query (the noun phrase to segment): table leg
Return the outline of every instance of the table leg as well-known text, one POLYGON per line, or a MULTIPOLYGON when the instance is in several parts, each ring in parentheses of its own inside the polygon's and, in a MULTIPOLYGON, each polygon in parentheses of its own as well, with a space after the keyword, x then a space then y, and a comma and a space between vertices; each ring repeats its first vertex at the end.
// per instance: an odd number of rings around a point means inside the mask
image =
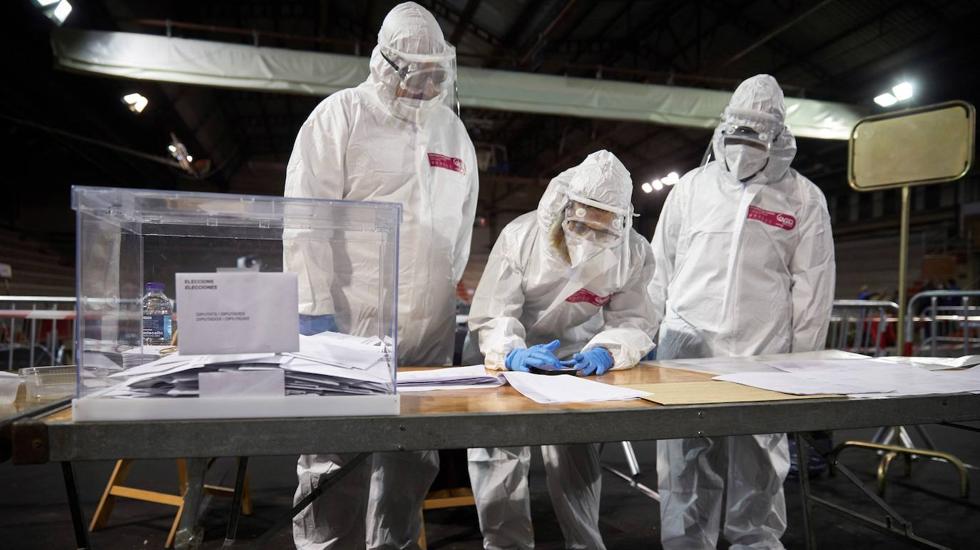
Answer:
POLYGON ((71 462, 61 462, 61 467, 75 536, 77 548, 82 550, 91 548, 88 538, 86 526, 83 517, 76 486, 74 479, 74 474, 71 462))
POLYGON ((203 529, 198 523, 198 519, 203 492, 204 479, 208 462, 206 458, 187 459, 187 488, 183 496, 184 502, 178 530, 176 534, 174 545, 177 550, 192 550, 200 547, 203 540, 203 529))
POLYGON ((797 448, 797 462, 800 485, 803 522, 805 541, 805 548, 808 550, 816 550, 816 543, 813 531, 810 503, 811 502, 809 472, 808 465, 808 443, 798 432, 792 434, 797 448))
POLYGON ((241 513, 242 501, 247 469, 248 457, 238 457, 237 462, 236 482, 235 484, 231 512, 228 523, 224 542, 222 546, 224 548, 230 547, 234 545, 237 532, 238 524, 241 513))

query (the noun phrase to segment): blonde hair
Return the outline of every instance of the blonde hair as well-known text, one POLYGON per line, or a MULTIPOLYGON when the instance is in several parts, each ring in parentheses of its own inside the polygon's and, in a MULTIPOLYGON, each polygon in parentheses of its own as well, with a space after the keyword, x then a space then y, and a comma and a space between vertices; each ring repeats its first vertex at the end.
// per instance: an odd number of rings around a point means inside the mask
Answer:
POLYGON ((571 265, 571 259, 568 250, 562 225, 564 220, 564 208, 561 215, 556 217, 549 228, 549 244, 571 265))

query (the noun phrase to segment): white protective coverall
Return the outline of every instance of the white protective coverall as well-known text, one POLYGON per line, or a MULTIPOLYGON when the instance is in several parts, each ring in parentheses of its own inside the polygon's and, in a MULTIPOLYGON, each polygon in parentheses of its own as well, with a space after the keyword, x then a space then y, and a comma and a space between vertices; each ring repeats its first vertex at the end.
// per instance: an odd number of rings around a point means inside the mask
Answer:
MULTIPOLYGON (((835 266, 832 233, 824 196, 818 187, 789 167, 796 151, 795 140, 785 124, 784 95, 773 77, 760 74, 743 82, 735 91, 712 143, 715 160, 686 174, 667 197, 652 243, 656 269, 650 290, 658 315, 664 315, 659 328, 658 359, 738 356, 819 350, 823 348, 834 294, 835 266), (763 135, 774 136, 764 169, 742 182, 728 168, 724 146, 726 129, 748 126, 763 135)), ((783 548, 779 540, 787 525, 782 485, 790 465, 785 434, 658 441, 658 473, 661 502, 662 541, 664 548, 715 548, 724 508, 724 535, 733 548, 783 548)))
MULTIPOLYGON (((394 7, 384 20, 370 62, 371 75, 358 87, 337 92, 319 104, 300 128, 287 169, 285 195, 291 197, 396 202, 404 206, 399 245, 398 326, 398 357, 401 364, 447 365, 451 363, 455 328, 455 286, 461 277, 468 258, 478 192, 477 164, 474 148, 460 120, 443 96, 425 102, 396 97, 400 77, 381 51, 398 64, 411 54, 455 61, 455 51, 446 41, 433 15, 411 1, 394 7)), ((294 538, 298 547, 351 549, 368 548, 402 548, 415 546, 419 525, 419 507, 438 468, 437 453, 378 453, 328 491, 294 521, 294 538)), ((366 270, 377 266, 375 245, 354 242, 323 249, 302 239, 284 239, 284 269, 299 273, 300 314, 314 315, 333 314, 342 333, 370 333, 378 316, 378 274, 366 270)), ((350 456, 302 455, 297 466, 299 482, 295 500, 309 493, 322 475, 337 470, 350 456)))
MULTIPOLYGON (((625 167, 608 151, 600 151, 553 179, 540 201, 537 211, 522 215, 506 226, 494 246, 470 308, 469 327, 477 335, 488 368, 505 369, 504 361, 509 351, 560 339, 559 358, 566 358, 581 350, 604 346, 614 358, 614 369, 632 368, 653 346, 650 335, 654 329, 652 304, 646 290, 654 267, 648 244, 631 226, 631 179, 625 167), (576 267, 553 244, 554 231, 561 232, 564 208, 572 200, 616 210, 623 215, 624 238, 576 267)), ((534 548, 527 480, 531 450, 524 448, 469 449, 469 470, 486 549, 534 548)), ((598 528, 601 475, 597 444, 542 446, 550 496, 568 548, 604 548, 598 528)))

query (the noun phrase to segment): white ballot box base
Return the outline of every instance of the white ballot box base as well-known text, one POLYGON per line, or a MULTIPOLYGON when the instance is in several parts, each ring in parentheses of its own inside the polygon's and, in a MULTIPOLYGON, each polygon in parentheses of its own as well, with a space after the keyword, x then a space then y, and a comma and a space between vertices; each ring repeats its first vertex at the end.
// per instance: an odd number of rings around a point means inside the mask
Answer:
POLYGON ((148 398, 144 399, 88 398, 77 398, 73 400, 73 421, 117 421, 203 419, 297 417, 399 415, 400 400, 398 394, 380 394, 376 395, 213 398, 148 398))

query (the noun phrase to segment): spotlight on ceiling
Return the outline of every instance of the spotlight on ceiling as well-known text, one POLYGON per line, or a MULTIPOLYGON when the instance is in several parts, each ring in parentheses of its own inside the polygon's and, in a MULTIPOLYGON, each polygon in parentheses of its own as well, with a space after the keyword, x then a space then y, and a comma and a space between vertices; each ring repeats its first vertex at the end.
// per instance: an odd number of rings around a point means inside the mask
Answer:
POLYGON ((898 102, 895 96, 890 93, 884 93, 875 97, 874 100, 875 103, 882 107, 889 107, 893 105, 898 102))
POLYGON ((148 99, 144 96, 138 93, 131 93, 123 96, 122 100, 133 113, 140 114, 148 104, 148 99))
POLYGON ((875 103, 882 107, 889 107, 895 105, 896 103, 908 101, 914 96, 914 87, 912 83, 908 81, 903 81, 894 85, 889 92, 884 92, 874 98, 875 103))
POLYGON ((649 182, 646 182, 642 183, 641 188, 643 192, 648 194, 652 192, 653 188, 652 186, 649 182))
POLYGON ((60 26, 70 14, 72 10, 72 6, 68 0, 34 0, 35 5, 41 9, 45 16, 52 20, 55 24, 60 26))
POLYGON ((914 90, 913 86, 910 82, 904 81, 892 87, 892 93, 898 101, 905 101, 912 98, 914 94, 914 90))

